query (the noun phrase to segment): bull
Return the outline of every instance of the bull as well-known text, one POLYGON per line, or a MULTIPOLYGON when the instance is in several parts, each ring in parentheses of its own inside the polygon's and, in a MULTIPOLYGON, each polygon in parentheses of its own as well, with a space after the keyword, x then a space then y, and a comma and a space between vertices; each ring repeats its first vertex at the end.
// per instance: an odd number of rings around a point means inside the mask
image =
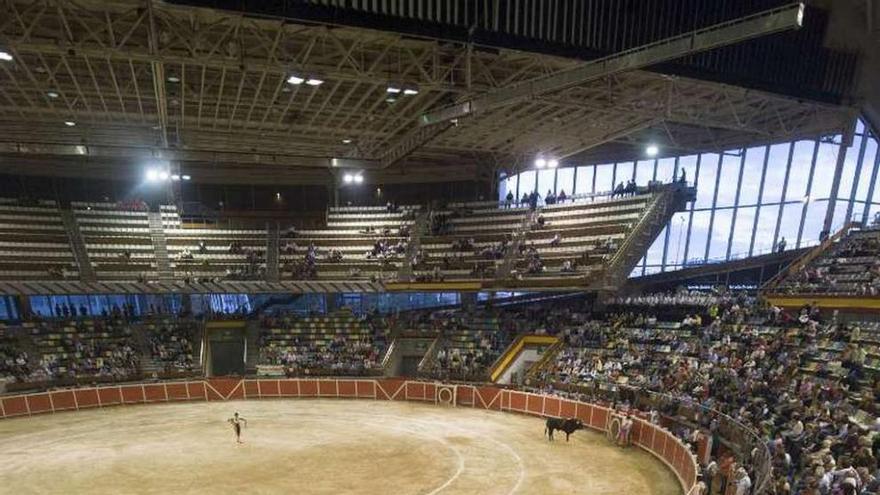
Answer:
POLYGON ((553 435, 555 430, 559 430, 565 432, 566 436, 566 441, 569 441, 569 438, 572 433, 585 427, 581 420, 573 418, 547 418, 545 429, 545 434, 547 434, 550 441, 554 439, 553 435))

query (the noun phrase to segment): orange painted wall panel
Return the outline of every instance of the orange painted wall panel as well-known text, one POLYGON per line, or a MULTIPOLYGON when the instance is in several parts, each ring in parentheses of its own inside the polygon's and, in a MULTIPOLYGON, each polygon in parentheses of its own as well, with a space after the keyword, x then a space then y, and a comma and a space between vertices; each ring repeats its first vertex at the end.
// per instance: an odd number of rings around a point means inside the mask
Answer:
POLYGON ((85 389, 80 389, 75 391, 78 405, 80 409, 96 407, 99 405, 97 391, 93 388, 89 388, 85 389))
POLYGON ((257 397, 261 396, 260 389, 262 380, 245 380, 243 385, 246 397, 257 397))
POLYGON ((318 393, 320 396, 331 397, 337 397, 336 385, 335 380, 318 380, 318 393))
POLYGON ((300 380, 299 383, 299 396, 312 397, 317 396, 318 390, 317 382, 313 380, 300 380))
POLYGON ((405 393, 407 400, 424 400, 424 385, 420 383, 407 383, 406 386, 405 393))
POLYGON ((204 382, 191 382, 187 384, 191 400, 205 400, 206 394, 206 388, 204 382))
POLYGON ((338 385, 339 397, 355 397, 357 394, 357 386, 355 381, 345 380, 339 380, 338 385))
POLYGON ((356 393, 358 397, 365 398, 373 398, 377 393, 376 389, 375 382, 371 381, 357 381, 356 384, 356 393))
POLYGON ((77 408, 73 392, 69 390, 61 391, 51 392, 55 410, 57 411, 64 410, 72 410, 77 408))
POLYGON ((98 389, 98 393, 100 401, 102 405, 114 405, 122 403, 122 396, 119 387, 104 387, 98 389))
POLYGON ((608 410, 603 408, 594 406, 592 418, 590 425, 595 428, 604 431, 608 418, 609 414, 608 410))
POLYGON ((298 381, 294 380, 280 380, 279 383, 279 391, 280 395, 290 397, 299 396, 299 388, 298 381))
POLYGON ((23 415, 28 415, 27 406, 25 398, 21 396, 15 397, 3 398, 3 409, 5 412, 5 416, 8 417, 23 415))
POLYGON ((549 397, 545 399, 545 415, 552 416, 560 416, 560 409, 561 407, 559 399, 549 397))
POLYGON ((377 384, 376 395, 378 399, 391 400, 405 400, 404 387, 406 380, 400 379, 382 379, 376 381, 377 384))
POLYGON ((543 402, 544 400, 542 396, 531 395, 527 395, 527 408, 530 413, 538 415, 543 415, 543 402))
POLYGON ((574 402, 569 400, 561 400, 560 403, 560 407, 559 416, 567 418, 571 418, 575 417, 575 413, 576 407, 574 402))
MULTIPOLYGON (((122 394, 123 398, 123 402, 127 404, 140 403, 144 403, 144 397, 142 387, 139 385, 133 385, 129 386, 124 386, 120 387, 122 394)), ((57 408, 57 402, 56 404, 56 410, 57 408)))
POLYGON ((493 387, 476 387, 477 401, 478 408, 480 407, 492 410, 501 410, 501 389, 493 387))
POLYGON ((28 406, 31 414, 35 414, 48 412, 52 412, 52 405, 48 394, 35 394, 33 395, 27 396, 28 406))
POLYGON ((188 400, 188 393, 187 388, 185 383, 168 383, 166 386, 169 400, 188 400))
POLYGON ((526 408, 526 395, 522 393, 518 392, 509 392, 509 409, 516 411, 524 411, 526 408))
POLYGON ((456 390, 456 404, 463 406, 469 406, 473 405, 475 400, 474 393, 474 389, 468 386, 458 386, 456 390))
POLYGON ((149 384, 144 386, 144 390, 145 400, 148 402, 152 402, 165 401, 166 397, 165 390, 163 385, 157 385, 149 384))

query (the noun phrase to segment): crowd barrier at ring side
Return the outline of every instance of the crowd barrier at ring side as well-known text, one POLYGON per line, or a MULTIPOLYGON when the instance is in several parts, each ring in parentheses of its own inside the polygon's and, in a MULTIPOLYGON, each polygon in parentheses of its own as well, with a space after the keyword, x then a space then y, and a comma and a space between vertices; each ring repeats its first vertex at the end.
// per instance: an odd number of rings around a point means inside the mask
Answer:
MULTIPOLYGON (((610 409, 597 405, 556 397, 480 385, 453 384, 397 379, 261 379, 209 378, 203 380, 128 384, 59 390, 0 397, 0 418, 25 417, 40 414, 115 406, 188 401, 218 401, 269 398, 339 398, 425 402, 541 416, 578 418, 590 428, 605 433, 615 418, 610 409)), ((667 430, 635 417, 630 439, 633 444, 647 451, 668 466, 676 476, 685 495, 694 494, 698 469, 696 458, 685 445, 667 430)))

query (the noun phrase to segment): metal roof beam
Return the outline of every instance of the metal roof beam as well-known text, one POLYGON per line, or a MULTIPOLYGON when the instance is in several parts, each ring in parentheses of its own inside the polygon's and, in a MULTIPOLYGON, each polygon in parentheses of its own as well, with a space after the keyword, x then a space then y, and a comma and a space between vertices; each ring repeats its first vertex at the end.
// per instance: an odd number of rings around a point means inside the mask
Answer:
POLYGON ((533 98, 540 95, 578 85, 614 74, 643 68, 697 53, 767 35, 802 27, 804 6, 801 2, 762 12, 680 35, 618 53, 545 76, 509 86, 465 101, 460 103, 423 114, 419 120, 422 125, 431 125, 487 111, 533 98))

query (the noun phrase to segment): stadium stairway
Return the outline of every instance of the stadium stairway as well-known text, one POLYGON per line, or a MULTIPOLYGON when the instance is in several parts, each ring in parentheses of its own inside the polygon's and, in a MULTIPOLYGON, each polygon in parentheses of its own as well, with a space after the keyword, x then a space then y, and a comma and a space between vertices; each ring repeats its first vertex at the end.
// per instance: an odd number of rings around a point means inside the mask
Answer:
POLYGON ((257 365, 259 364, 260 354, 259 338, 260 334, 260 324, 259 320, 249 320, 246 325, 245 333, 246 331, 246 351, 245 372, 252 375, 257 373, 257 365))
POLYGON ((164 228, 161 213, 152 211, 148 213, 149 228, 156 262, 156 271, 160 280, 170 280, 175 279, 170 265, 164 228))
POLYGON ((695 199, 696 190, 680 183, 674 183, 662 186, 656 190, 645 212, 632 228, 623 241, 621 246, 607 264, 604 275, 600 280, 601 286, 593 288, 601 290, 612 291, 624 285, 632 271, 638 263, 646 254, 648 249, 660 233, 670 222, 675 213, 684 209, 686 202, 695 199))
POLYGON ((539 208, 524 215, 520 225, 512 234, 512 239, 502 261, 496 270, 495 280, 502 281, 508 279, 511 275, 513 268, 520 257, 520 248, 527 234, 531 229, 541 210, 539 208))
POLYGON ((412 261, 421 248, 421 236, 426 232, 429 213, 427 209, 420 209, 411 228, 409 242, 407 246, 406 255, 401 264, 398 275, 398 281, 404 282, 408 282, 412 280, 414 273, 412 261))
POLYGON ((490 382, 504 384, 516 383, 532 368, 535 363, 539 362, 542 356, 553 348, 560 340, 556 337, 545 335, 533 335, 523 334, 514 339, 492 365, 489 370, 490 382))
POLYGON ((60 211, 62 220, 70 242, 76 264, 77 264, 81 280, 88 282, 96 281, 96 275, 89 258, 81 231, 72 211, 68 209, 63 209, 60 211))
POLYGON ((280 240, 279 227, 277 222, 270 222, 267 227, 266 266, 266 277, 268 282, 278 282, 280 278, 279 265, 279 258, 280 240))

